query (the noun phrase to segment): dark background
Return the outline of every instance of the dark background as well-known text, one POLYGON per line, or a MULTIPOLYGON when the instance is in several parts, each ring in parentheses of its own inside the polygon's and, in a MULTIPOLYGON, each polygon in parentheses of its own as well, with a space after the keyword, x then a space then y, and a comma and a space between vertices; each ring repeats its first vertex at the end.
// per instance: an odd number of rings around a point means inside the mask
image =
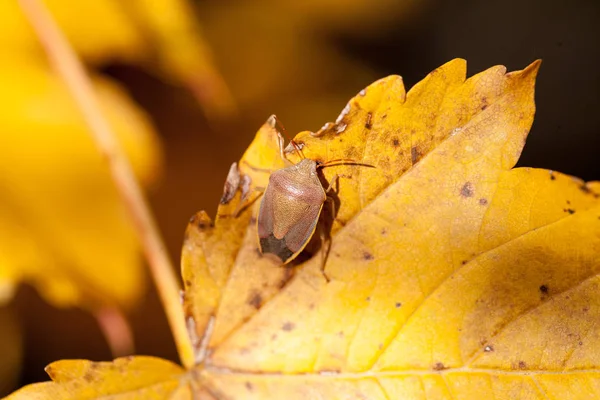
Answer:
MULTIPOLYGON (((193 98, 185 89, 173 87, 137 68, 121 65, 110 65, 103 71, 125 85, 139 104, 151 115, 164 143, 166 170, 161 185, 149 195, 173 259, 178 260, 184 229, 190 216, 202 208, 214 215, 229 165, 239 158, 261 124, 274 112, 280 117, 290 133, 306 130, 316 130, 324 123, 335 119, 347 100, 374 80, 390 74, 402 74, 407 89, 441 64, 458 57, 467 59, 469 76, 497 64, 506 65, 509 71, 523 68, 539 57, 543 60, 536 91, 537 115, 519 165, 553 169, 589 180, 600 179, 599 138, 600 3, 596 0, 560 1, 539 0, 433 1, 410 2, 386 0, 352 15, 338 16, 342 9, 303 13, 303 19, 292 9, 252 5, 258 3, 238 1, 206 0, 197 3, 198 16, 216 56, 216 61, 240 105, 239 116, 209 122, 193 98)), ((13 305, 23 327, 25 356, 22 384, 48 379, 42 368, 54 360, 69 358, 108 360, 112 357, 93 318, 82 311, 54 309, 39 298, 32 288, 21 288, 13 305)), ((175 349, 157 296, 152 288, 141 307, 131 315, 136 337, 137 353, 177 360, 175 349)))

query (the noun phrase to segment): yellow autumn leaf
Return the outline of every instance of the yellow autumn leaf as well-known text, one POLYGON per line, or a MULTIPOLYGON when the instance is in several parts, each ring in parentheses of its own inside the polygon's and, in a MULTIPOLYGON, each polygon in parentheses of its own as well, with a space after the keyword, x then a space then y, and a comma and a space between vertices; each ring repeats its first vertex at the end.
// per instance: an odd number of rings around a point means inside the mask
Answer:
MULTIPOLYGON (((186 0, 131 0, 126 2, 115 0, 95 0, 76 2, 68 0, 45 0, 46 5, 78 54, 88 62, 97 65, 113 61, 143 64, 180 85, 188 85, 202 103, 208 113, 227 113, 232 111, 233 103, 229 90, 213 63, 211 51, 203 38, 192 8, 186 0)), ((3 57, 11 57, 16 54, 39 59, 45 58, 37 37, 20 9, 17 1, 0 2, 0 53, 3 57)))
POLYGON ((32 399, 75 399, 82 400, 99 398, 108 395, 115 395, 114 399, 134 398, 139 399, 175 399, 191 398, 190 389, 180 383, 183 369, 173 363, 153 357, 133 357, 119 358, 112 362, 93 362, 82 360, 66 360, 53 363, 46 367, 46 371, 52 378, 54 382, 39 383, 27 386, 7 398, 18 397, 32 399), (82 387, 84 381, 86 386, 82 387))
MULTIPOLYGON (((308 255, 286 267, 258 254, 256 219, 258 203, 244 209, 238 219, 232 216, 243 199, 252 199, 252 189, 268 184, 266 169, 280 168, 273 118, 264 125, 238 165, 231 170, 215 223, 201 212, 192 219, 186 233, 182 256, 182 271, 186 287, 185 306, 199 364, 193 370, 155 375, 150 366, 168 364, 136 357, 122 373, 134 373, 143 383, 136 389, 121 379, 100 383, 84 378, 91 365, 87 360, 52 364, 53 383, 27 387, 9 397, 49 399, 58 392, 66 398, 98 398, 107 394, 120 398, 177 398, 254 399, 357 398, 380 399, 592 399, 600 394, 599 316, 600 185, 546 170, 515 167, 534 117, 534 83, 539 63, 508 75, 503 67, 494 67, 466 80, 466 62, 456 59, 435 70, 406 94, 400 77, 388 77, 371 85, 350 101, 336 122, 316 133, 302 132, 294 138, 306 156, 321 161, 348 157, 377 168, 347 165, 323 170, 326 180, 343 173, 339 186, 339 210, 332 228, 332 244, 325 268, 329 281, 321 273, 321 257, 308 255), (165 393, 165 381, 178 381, 165 393)), ((93 376, 122 368, 124 360, 103 364, 93 376)))
MULTIPOLYGON (((106 166, 87 131, 87 126, 63 83, 44 65, 25 60, 10 59, 0 65, 0 85, 3 89, 0 95, 0 240, 0 296, 5 299, 10 297, 17 282, 32 283, 48 301, 57 306, 79 305, 88 308, 103 306, 130 306, 142 293, 144 279, 137 241, 106 166)), ((96 86, 104 112, 114 127, 139 179, 146 185, 151 184, 157 174, 161 156, 156 136, 147 118, 115 84, 96 78, 96 86)))

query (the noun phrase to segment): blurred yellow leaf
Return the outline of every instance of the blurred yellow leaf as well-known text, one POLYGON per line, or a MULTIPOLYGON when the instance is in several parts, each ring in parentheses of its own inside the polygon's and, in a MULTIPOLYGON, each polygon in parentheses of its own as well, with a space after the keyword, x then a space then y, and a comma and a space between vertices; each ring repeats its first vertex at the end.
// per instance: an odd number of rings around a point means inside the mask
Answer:
MULTIPOLYGON (((188 85, 196 94, 208 113, 226 113, 232 111, 233 103, 227 87, 214 66, 211 53, 202 36, 192 10, 186 0, 132 0, 125 2, 114 0, 96 0, 77 2, 66 0, 46 0, 47 6, 77 52, 87 61, 93 64, 102 64, 112 61, 122 61, 147 65, 179 84, 188 85)), ((0 2, 0 56, 11 57, 16 54, 37 58, 45 57, 34 33, 15 1, 0 2)))
POLYGON ((236 100, 247 114, 256 118, 264 118, 264 113, 276 113, 285 123, 288 128, 295 126, 318 128, 318 124, 330 117, 357 87, 372 81, 375 76, 374 72, 360 60, 351 58, 346 54, 318 29, 310 15, 311 7, 299 13, 303 7, 290 4, 303 2, 276 2, 269 0, 259 0, 250 2, 207 1, 198 3, 199 17, 207 39, 211 44, 223 75, 226 79, 236 100))
MULTIPOLYGON (((188 225, 182 256, 182 270, 186 287, 185 306, 199 365, 175 378, 169 373, 150 381, 136 391, 124 382, 107 389, 95 384, 94 396, 121 393, 120 398, 135 398, 170 378, 180 383, 168 393, 176 398, 255 399, 355 398, 392 399, 584 399, 597 397, 600 390, 600 327, 596 322, 600 316, 600 259, 600 186, 546 170, 515 167, 534 117, 533 91, 539 63, 506 75, 504 67, 494 67, 465 81, 466 63, 458 59, 438 68, 406 94, 399 76, 379 80, 351 100, 338 119, 315 134, 304 132, 295 137, 306 156, 322 161, 343 157, 377 166, 374 170, 347 165, 323 170, 327 181, 336 173, 346 174, 339 184, 340 209, 332 229, 332 245, 326 266, 329 282, 322 276, 320 256, 283 267, 257 252, 256 221, 257 203, 234 219, 231 214, 250 192, 243 175, 250 177, 254 187, 267 185, 268 174, 258 169, 280 168, 272 118, 265 124, 239 164, 239 177, 233 167, 215 223, 201 212, 188 225)), ((76 399, 87 390, 80 367, 65 365, 55 382, 23 389, 10 399, 26 398, 34 393, 41 399, 52 398, 51 393, 67 393, 76 399)), ((117 359, 109 368, 116 368, 123 363, 117 359)))
MULTIPOLYGON (((48 301, 57 306, 78 305, 86 307, 107 306, 128 306, 141 295, 144 284, 141 261, 137 241, 106 166, 87 131, 87 127, 68 92, 60 80, 44 66, 31 61, 8 59, 0 65, 0 108, 2 112, 0 119, 0 296, 9 298, 16 283, 24 281, 35 285, 48 301)), ((155 134, 147 118, 116 85, 96 78, 96 86, 103 110, 112 124, 141 182, 147 186, 157 175, 161 154, 155 134)))

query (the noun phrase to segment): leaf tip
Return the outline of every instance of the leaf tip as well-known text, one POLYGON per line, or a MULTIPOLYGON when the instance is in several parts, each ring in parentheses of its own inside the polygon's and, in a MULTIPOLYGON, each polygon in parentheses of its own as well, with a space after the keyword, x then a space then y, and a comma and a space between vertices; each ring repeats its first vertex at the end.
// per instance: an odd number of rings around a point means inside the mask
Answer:
POLYGON ((276 128, 277 120, 277 118, 275 114, 271 114, 267 119, 265 123, 272 128, 276 128))
POLYGON ((540 68, 542 61, 541 59, 537 59, 530 64, 522 70, 520 71, 515 71, 511 74, 515 73, 522 77, 521 79, 535 81, 536 78, 540 68))
POLYGON ((525 68, 524 72, 527 72, 533 74, 534 78, 536 76, 540 68, 542 63, 542 59, 537 59, 534 61, 529 65, 525 68))
POLYGON ((57 379, 57 375, 56 370, 60 361, 54 361, 46 366, 44 369, 44 370, 49 377, 54 381, 57 379))
POLYGON ((466 59, 460 58, 456 58, 447 62, 441 66, 432 71, 433 72, 440 70, 449 71, 455 72, 457 76, 462 75, 466 80, 467 64, 466 59))
POLYGON ((202 210, 193 215, 190 219, 188 223, 188 228, 195 227, 202 231, 212 225, 212 221, 206 211, 202 210))

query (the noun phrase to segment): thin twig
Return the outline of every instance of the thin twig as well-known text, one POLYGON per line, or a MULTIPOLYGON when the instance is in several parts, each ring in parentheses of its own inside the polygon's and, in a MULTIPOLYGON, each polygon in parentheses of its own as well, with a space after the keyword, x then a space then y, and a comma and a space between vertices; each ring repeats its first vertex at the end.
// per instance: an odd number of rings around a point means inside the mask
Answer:
POLYGON ((115 184, 128 210, 140 240, 169 322, 182 363, 186 367, 191 367, 194 362, 193 350, 186 328, 183 310, 180 303, 180 287, 172 265, 149 208, 126 157, 116 141, 114 134, 100 111, 98 102, 90 80, 77 56, 57 26, 49 12, 39 0, 19 0, 20 5, 32 25, 50 60, 65 82, 84 117, 100 152, 108 164, 115 184))

